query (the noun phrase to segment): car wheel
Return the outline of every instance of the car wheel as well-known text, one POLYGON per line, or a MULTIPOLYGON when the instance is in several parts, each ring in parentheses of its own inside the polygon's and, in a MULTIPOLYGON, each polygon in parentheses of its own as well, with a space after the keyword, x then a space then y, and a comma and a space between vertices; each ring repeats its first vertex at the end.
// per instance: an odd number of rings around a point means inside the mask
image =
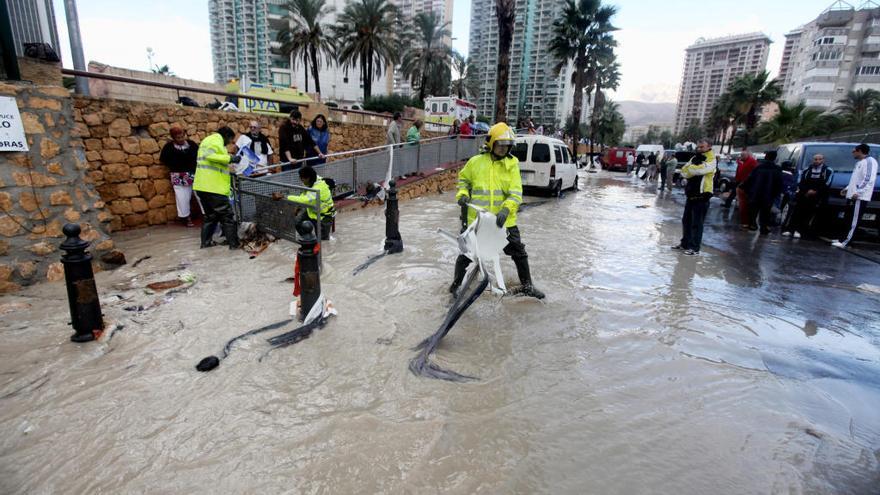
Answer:
POLYGON ((572 185, 570 189, 570 190, 574 191, 578 191, 578 188, 579 176, 577 175, 576 174, 572 185))
POLYGON ((551 196, 554 197, 558 198, 561 196, 562 192, 562 179, 559 179, 554 186, 551 191, 551 196))

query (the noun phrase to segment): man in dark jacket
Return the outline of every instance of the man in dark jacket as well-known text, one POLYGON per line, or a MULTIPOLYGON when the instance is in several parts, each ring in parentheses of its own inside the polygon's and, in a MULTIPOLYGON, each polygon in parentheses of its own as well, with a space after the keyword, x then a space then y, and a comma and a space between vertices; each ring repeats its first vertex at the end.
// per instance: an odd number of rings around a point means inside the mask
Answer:
POLYGON ((282 161, 289 163, 281 167, 283 171, 296 169, 302 166, 298 161, 306 158, 308 149, 314 151, 315 155, 324 159, 324 155, 314 142, 309 133, 302 125, 302 113, 298 110, 294 110, 289 113, 289 118, 279 129, 279 149, 282 161))
POLYGON ((791 221, 789 225, 783 227, 783 236, 792 234, 794 238, 800 238, 802 234, 813 235, 811 225, 818 210, 827 200, 833 171, 825 163, 825 158, 821 153, 813 156, 811 167, 803 171, 798 186, 796 196, 796 201, 792 204, 791 221))
POLYGON ((764 159, 759 161, 758 166, 750 174, 744 183, 740 187, 747 193, 750 216, 749 230, 758 230, 757 219, 760 214, 760 224, 761 234, 768 234, 770 230, 772 214, 772 207, 777 197, 783 192, 783 181, 782 170, 775 162, 777 154, 775 151, 767 151, 764 159))

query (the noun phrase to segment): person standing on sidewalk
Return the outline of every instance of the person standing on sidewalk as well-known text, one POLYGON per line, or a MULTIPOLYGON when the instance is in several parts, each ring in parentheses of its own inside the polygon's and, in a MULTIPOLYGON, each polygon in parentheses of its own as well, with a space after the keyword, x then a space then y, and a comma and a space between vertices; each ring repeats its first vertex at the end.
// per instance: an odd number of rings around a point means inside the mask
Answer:
POLYGON ((711 149, 711 141, 707 138, 702 138, 697 145, 697 152, 693 157, 681 170, 681 175, 686 181, 685 189, 686 201, 682 219, 683 234, 680 243, 671 249, 681 250, 687 255, 692 256, 698 254, 701 248, 704 221, 709 207, 709 203, 714 191, 714 176, 716 172, 716 160, 711 149))
POLYGON ((175 196, 178 219, 190 227, 194 226, 191 219, 191 201, 193 193, 192 187, 196 169, 198 144, 187 138, 186 132, 180 127, 175 126, 170 129, 171 141, 165 144, 160 153, 160 162, 170 170, 170 178, 175 196))
POLYGON ((819 208, 827 201, 833 172, 825 163, 825 158, 821 153, 813 156, 811 167, 804 171, 799 182, 795 201, 791 206, 791 221, 789 225, 783 227, 783 237, 792 234, 794 238, 799 238, 803 235, 812 235, 812 222, 819 208))
POLYGON ((878 168, 878 163, 873 157, 869 156, 870 150, 869 146, 863 143, 855 147, 852 153, 857 162, 854 169, 847 187, 841 191, 841 196, 845 196, 848 201, 845 219, 849 227, 848 233, 845 238, 832 242, 832 246, 840 248, 846 247, 853 237, 857 229, 862 213, 872 199, 878 168))
POLYGON ((400 112, 395 112, 393 116, 393 120, 389 124, 387 128, 386 135, 386 145, 394 145, 402 143, 400 126, 402 122, 402 116, 400 112))
POLYGON ((678 162, 675 155, 675 152, 670 152, 664 159, 661 166, 661 184, 660 189, 661 193, 664 188, 672 191, 674 175, 678 165, 678 162))
POLYGON ((738 188, 739 185, 746 181, 752 170, 756 168, 758 164, 756 159, 752 153, 745 147, 737 161, 737 166, 733 188, 722 207, 730 207, 734 198, 736 198, 739 211, 741 228, 746 229, 749 225, 749 216, 746 196, 745 191, 738 188))
POLYGON ((311 134, 302 126, 302 113, 298 110, 292 110, 289 115, 289 119, 279 128, 279 146, 281 158, 288 163, 282 166, 282 171, 293 170, 303 166, 297 161, 304 160, 309 152, 314 152, 314 155, 324 159, 324 155, 312 139, 311 134))
POLYGON ((423 123, 420 119, 416 119, 411 126, 407 132, 406 140, 408 144, 419 144, 421 138, 420 131, 423 125, 423 123))
POLYGON ((748 208, 750 215, 748 230, 758 230, 758 217, 760 214, 760 230, 762 235, 770 232, 773 205, 782 192, 784 187, 782 170, 775 162, 777 155, 776 151, 768 151, 755 169, 749 175, 745 182, 738 187, 745 191, 748 198, 748 208))

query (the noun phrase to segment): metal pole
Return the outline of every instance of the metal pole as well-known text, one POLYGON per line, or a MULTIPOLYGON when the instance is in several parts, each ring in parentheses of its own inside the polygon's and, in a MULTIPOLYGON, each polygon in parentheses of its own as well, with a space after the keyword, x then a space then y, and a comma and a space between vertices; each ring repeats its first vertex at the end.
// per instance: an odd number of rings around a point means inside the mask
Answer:
POLYGON ((386 215, 386 236, 383 250, 389 254, 395 254, 403 251, 403 243, 399 231, 399 214, 396 181, 392 180, 389 183, 388 196, 386 202, 385 217, 386 215))
MULTIPOLYGON (((81 71, 85 71, 86 67, 84 59, 83 49, 75 0, 64 0, 65 11, 67 19, 68 32, 70 41, 71 52, 73 60, 74 69, 81 71)), ((88 82, 84 77, 78 76, 75 78, 76 84, 76 90, 77 94, 88 96, 89 92, 88 82)))
POLYGON ((319 240, 314 234, 312 223, 307 220, 297 225, 297 236, 300 243, 300 247, 297 253, 299 268, 300 290, 299 320, 303 321, 319 298, 321 293, 320 279, 319 256, 316 252, 316 245, 319 240))
POLYGON ((64 267, 66 285, 71 317, 71 324, 76 332, 71 337, 71 341, 81 343, 96 340, 95 332, 101 332, 104 328, 99 300, 91 264, 92 256, 86 251, 90 243, 79 238, 81 231, 80 225, 69 223, 64 226, 62 230, 67 237, 60 247, 65 252, 62 256, 61 261, 64 267))

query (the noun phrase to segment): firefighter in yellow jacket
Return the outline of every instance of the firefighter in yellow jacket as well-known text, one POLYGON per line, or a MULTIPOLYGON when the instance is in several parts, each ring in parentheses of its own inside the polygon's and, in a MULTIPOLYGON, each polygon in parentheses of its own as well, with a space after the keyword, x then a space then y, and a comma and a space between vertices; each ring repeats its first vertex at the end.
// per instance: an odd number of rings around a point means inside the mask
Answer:
MULTIPOLYGON (((307 165, 299 169, 299 177, 305 187, 317 189, 321 207, 320 219, 321 223, 321 240, 328 240, 332 226, 333 219, 336 213, 331 190, 329 185, 322 177, 318 176, 314 168, 307 165)), ((312 208, 315 204, 315 192, 308 191, 300 194, 287 196, 287 200, 302 205, 304 209, 296 217, 296 225, 307 219, 311 221, 317 234, 318 216, 312 208)))
POLYGON ((231 175, 234 171, 234 165, 241 160, 241 156, 230 156, 226 148, 235 136, 235 131, 225 126, 208 136, 200 143, 197 156, 197 167, 193 187, 205 212, 205 216, 201 232, 201 248, 214 246, 213 235, 219 223, 230 249, 238 249, 239 245, 234 214, 229 198, 231 187, 231 175))
MULTIPOLYGON (((496 216, 496 225, 507 229, 508 244, 503 251, 514 260, 520 281, 522 286, 515 292, 540 299, 545 297, 543 293, 534 287, 531 279, 527 254, 516 223, 517 212, 522 202, 522 185, 518 159, 510 154, 516 137, 512 129, 506 123, 497 123, 488 132, 486 150, 470 159, 459 173, 458 190, 456 197, 458 204, 463 207, 469 204, 481 207, 496 216)), ((460 255, 456 261, 454 279, 449 291, 455 296, 463 280, 467 268, 471 261, 465 255, 460 255)), ((469 208, 468 219, 469 224, 476 218, 476 212, 469 208)))

